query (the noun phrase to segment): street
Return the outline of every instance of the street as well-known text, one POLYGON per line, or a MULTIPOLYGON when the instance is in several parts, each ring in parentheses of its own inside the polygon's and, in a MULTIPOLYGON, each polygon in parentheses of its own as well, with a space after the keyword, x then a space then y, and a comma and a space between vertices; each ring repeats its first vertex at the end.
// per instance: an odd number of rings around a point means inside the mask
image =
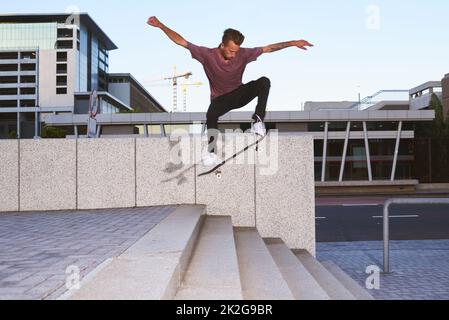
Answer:
MULTIPOLYGON (((383 204, 379 203, 357 204, 321 205, 318 203, 316 209, 316 230, 318 242, 374 241, 382 240, 383 220, 383 204)), ((390 240, 418 240, 449 239, 449 205, 392 205, 390 209, 390 240)))

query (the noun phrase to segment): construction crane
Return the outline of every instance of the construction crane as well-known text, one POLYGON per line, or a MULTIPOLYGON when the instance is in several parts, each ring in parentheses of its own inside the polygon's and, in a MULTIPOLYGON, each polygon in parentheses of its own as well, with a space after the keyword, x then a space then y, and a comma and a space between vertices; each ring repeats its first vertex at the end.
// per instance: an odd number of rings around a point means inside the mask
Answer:
POLYGON ((193 83, 185 83, 181 84, 181 88, 183 92, 183 112, 187 112, 187 89, 189 86, 193 86, 198 87, 203 85, 203 83, 201 82, 197 82, 193 83))
POLYGON ((190 79, 188 78, 193 75, 192 72, 188 72, 184 74, 178 75, 176 73, 176 65, 174 68, 174 73, 172 77, 167 77, 163 79, 172 81, 173 89, 173 112, 178 112, 178 101, 177 97, 178 89, 178 79, 183 78, 187 79, 186 80, 190 79))

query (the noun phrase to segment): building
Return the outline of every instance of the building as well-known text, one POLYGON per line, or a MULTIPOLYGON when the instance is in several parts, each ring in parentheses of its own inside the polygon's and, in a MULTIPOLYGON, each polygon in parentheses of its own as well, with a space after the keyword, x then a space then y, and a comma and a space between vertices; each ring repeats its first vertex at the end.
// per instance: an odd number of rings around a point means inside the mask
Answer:
POLYGON ((118 48, 99 26, 85 12, 74 18, 68 14, 28 14, 0 15, 0 138, 14 137, 25 138, 40 136, 41 122, 47 115, 87 113, 88 100, 91 92, 97 90, 100 101, 101 113, 114 113, 142 111, 147 112, 166 112, 163 107, 129 74, 117 75, 109 75, 109 52, 118 48), (124 94, 128 85, 128 95, 124 94))

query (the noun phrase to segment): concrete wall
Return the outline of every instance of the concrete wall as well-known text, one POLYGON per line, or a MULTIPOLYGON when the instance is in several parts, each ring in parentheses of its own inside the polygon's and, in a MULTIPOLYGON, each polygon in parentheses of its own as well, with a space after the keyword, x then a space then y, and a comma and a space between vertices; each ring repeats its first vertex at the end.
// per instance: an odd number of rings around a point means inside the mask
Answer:
POLYGON ((259 145, 258 151, 253 147, 233 158, 232 156, 254 142, 254 136, 246 134, 227 134, 218 144, 218 153, 223 159, 233 159, 221 169, 221 176, 214 173, 201 177, 197 175, 208 170, 201 165, 201 156, 207 146, 207 137, 186 136, 168 138, 45 140, 0 141, 0 154, 2 199, 0 211, 24 211, 119 208, 187 204, 205 204, 209 215, 231 215, 234 226, 258 228, 263 237, 280 237, 292 248, 300 248, 315 253, 315 196, 313 138, 308 135, 279 135, 273 133, 259 145), (18 172, 20 159, 20 177, 18 172))

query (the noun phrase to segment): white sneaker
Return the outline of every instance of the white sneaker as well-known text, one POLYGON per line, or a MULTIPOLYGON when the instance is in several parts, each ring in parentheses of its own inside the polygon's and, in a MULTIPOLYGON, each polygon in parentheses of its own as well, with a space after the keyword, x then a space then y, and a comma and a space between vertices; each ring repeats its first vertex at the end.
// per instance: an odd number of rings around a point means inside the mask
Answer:
POLYGON ((205 152, 207 153, 203 154, 202 161, 203 166, 208 167, 212 167, 220 163, 217 155, 214 153, 205 152))
POLYGON ((256 134, 262 137, 265 137, 266 135, 266 128, 262 120, 257 115, 257 117, 259 121, 255 122, 253 125, 251 132, 256 134))

